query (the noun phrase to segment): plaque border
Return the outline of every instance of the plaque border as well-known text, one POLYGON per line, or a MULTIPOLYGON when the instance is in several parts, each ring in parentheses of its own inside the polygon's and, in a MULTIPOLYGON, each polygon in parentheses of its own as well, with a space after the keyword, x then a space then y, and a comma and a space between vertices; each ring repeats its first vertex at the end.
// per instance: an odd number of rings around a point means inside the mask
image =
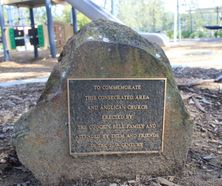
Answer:
POLYGON ((69 151, 70 155, 76 156, 81 155, 86 155, 84 156, 91 155, 99 155, 118 154, 146 154, 159 153, 164 151, 164 146, 165 128, 165 114, 166 100, 167 82, 167 78, 67 78, 67 93, 68 111, 68 119, 69 137, 69 151), (153 81, 158 80, 164 80, 165 82, 165 89, 164 98, 163 123, 162 143, 162 149, 159 151, 136 151, 114 152, 103 152, 105 151, 97 152, 78 153, 72 153, 71 150, 71 135, 70 116, 70 105, 69 86, 69 81, 72 80, 76 80, 80 81, 89 80, 100 80, 107 81, 105 80, 111 81, 120 80, 118 81, 125 80, 149 80, 153 81))

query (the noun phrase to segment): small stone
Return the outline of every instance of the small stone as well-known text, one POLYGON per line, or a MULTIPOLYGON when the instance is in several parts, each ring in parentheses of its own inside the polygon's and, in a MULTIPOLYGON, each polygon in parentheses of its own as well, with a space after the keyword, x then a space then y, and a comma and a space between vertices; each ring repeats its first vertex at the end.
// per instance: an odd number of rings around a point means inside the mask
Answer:
POLYGON ((162 57, 158 54, 156 54, 156 57, 158 58, 162 57))
POLYGON ((153 181, 149 183, 149 186, 162 186, 160 184, 153 181))
POLYGON ((141 175, 137 175, 136 178, 136 183, 139 184, 140 184, 141 181, 140 176, 141 175))
POLYGON ((206 151, 211 147, 209 146, 203 145, 202 148, 202 150, 206 151))
POLYGON ((217 125, 211 124, 211 127, 215 128, 216 126, 217 125))
POLYGON ((170 176, 169 179, 170 182, 173 182, 175 178, 175 176, 170 176))
POLYGON ((201 133, 201 135, 204 139, 206 137, 206 133, 201 133))
POLYGON ((212 148, 208 150, 213 153, 217 153, 218 152, 214 149, 212 148))
POLYGON ((4 127, 2 131, 5 133, 6 132, 9 130, 13 130, 14 127, 12 126, 6 126, 8 127, 4 127))
POLYGON ((0 162, 1 163, 3 164, 7 162, 5 159, 1 159, 0 162))
POLYGON ((220 155, 222 155, 222 151, 218 151, 216 152, 220 155))
POLYGON ((3 116, 1 116, 0 121, 3 123, 7 122, 13 115, 12 113, 8 113, 7 115, 3 116))
POLYGON ((128 183, 131 184, 136 183, 136 181, 134 180, 129 180, 128 183))
POLYGON ((210 143, 220 144, 220 141, 212 139, 213 140, 209 140, 210 143))
POLYGON ((207 132, 207 129, 206 129, 202 127, 201 130, 201 132, 207 132))
POLYGON ((120 183, 122 181, 119 179, 114 178, 113 181, 115 183, 120 183))
POLYGON ((203 157, 202 156, 203 159, 208 161, 212 159, 213 159, 212 154, 211 155, 203 157))
POLYGON ((189 105, 194 104, 193 100, 191 99, 189 99, 188 103, 189 105))
POLYGON ((4 139, 6 137, 2 134, 0 134, 0 139, 4 139))
POLYGON ((107 38, 103 38, 104 43, 105 42, 109 42, 109 39, 107 38))
POLYGON ((13 149, 14 148, 10 149, 10 152, 11 154, 15 154, 17 152, 13 149))
POLYGON ((186 164, 185 167, 188 169, 190 169, 191 165, 190 164, 186 164))
POLYGON ((110 183, 109 186, 118 186, 118 184, 116 183, 110 183))
POLYGON ((94 38, 93 37, 89 37, 88 40, 94 40, 94 38))

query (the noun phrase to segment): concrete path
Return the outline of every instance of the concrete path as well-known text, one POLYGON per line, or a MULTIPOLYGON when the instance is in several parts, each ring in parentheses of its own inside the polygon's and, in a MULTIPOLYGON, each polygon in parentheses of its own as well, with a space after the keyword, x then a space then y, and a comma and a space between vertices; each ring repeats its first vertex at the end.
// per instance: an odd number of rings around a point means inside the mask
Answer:
POLYGON ((11 86, 24 84, 35 83, 47 82, 48 78, 39 78, 35 79, 29 79, 16 81, 1 83, 0 82, 0 87, 6 87, 11 86))

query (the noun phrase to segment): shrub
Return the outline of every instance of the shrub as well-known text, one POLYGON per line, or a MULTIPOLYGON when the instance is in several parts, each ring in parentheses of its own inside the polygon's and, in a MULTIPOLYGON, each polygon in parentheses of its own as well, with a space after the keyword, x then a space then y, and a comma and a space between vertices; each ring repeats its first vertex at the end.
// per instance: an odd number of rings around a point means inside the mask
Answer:
POLYGON ((190 36, 190 38, 196 38, 196 34, 195 33, 191 33, 190 36))
POLYGON ((181 33, 184 39, 185 38, 189 38, 191 34, 190 32, 186 30, 182 30, 182 33, 181 33))
POLYGON ((220 30, 218 30, 214 32, 214 36, 216 37, 220 36, 218 37, 222 37, 222 31, 220 30))
POLYGON ((197 35, 196 33, 197 37, 201 38, 202 37, 206 37, 206 33, 204 31, 201 30, 197 31, 197 35))
POLYGON ((174 31, 170 30, 166 31, 167 36, 171 39, 173 39, 174 35, 174 31))
POLYGON ((214 34, 215 37, 217 38, 219 35, 218 31, 215 31, 214 34))

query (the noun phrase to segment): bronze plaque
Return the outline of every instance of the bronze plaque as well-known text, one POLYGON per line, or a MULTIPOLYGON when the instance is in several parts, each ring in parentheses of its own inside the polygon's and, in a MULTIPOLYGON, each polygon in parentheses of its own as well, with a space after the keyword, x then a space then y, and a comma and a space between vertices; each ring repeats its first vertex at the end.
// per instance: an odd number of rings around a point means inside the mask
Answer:
POLYGON ((152 79, 148 78, 122 78, 102 79, 98 78, 88 79, 80 79, 67 79, 68 94, 69 132, 70 154, 75 155, 101 154, 140 153, 157 153, 163 151, 164 127, 165 106, 166 88, 166 78, 156 78, 152 79))

